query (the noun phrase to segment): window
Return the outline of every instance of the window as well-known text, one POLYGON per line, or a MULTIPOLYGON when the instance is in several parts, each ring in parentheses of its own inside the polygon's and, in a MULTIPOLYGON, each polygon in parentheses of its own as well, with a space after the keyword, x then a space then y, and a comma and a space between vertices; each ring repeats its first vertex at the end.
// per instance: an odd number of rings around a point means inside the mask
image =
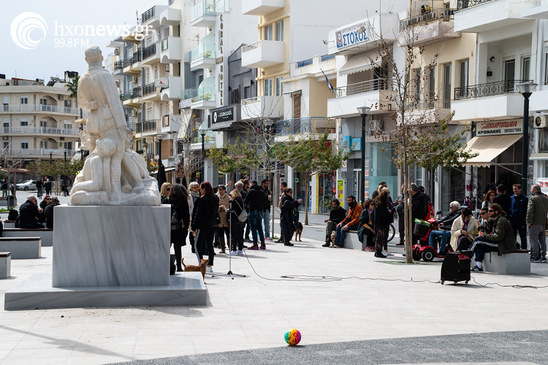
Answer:
POLYGON ((24 96, 22 96, 21 99, 21 104, 28 104, 28 97, 24 96))
POLYGON ((6 120, 3 121, 3 125, 4 133, 9 133, 9 129, 10 125, 9 124, 9 120, 4 119, 6 120))
POLYGON ((506 92, 512 91, 514 90, 515 76, 515 59, 510 59, 505 61, 504 68, 504 88, 506 92))
POLYGON ((41 98, 40 100, 40 104, 43 105, 47 105, 47 99, 45 98, 41 98))
POLYGON ((270 25, 264 28, 264 40, 273 40, 273 26, 271 23, 270 25))
POLYGON ((7 141, 4 141, 3 144, 3 148, 4 150, 8 150, 9 148, 9 144, 11 144, 7 141))
POLYGON ((522 58, 522 67, 521 80, 524 82, 530 79, 530 56, 528 56, 522 58))
POLYGON ((283 94, 283 90, 282 77, 277 77, 275 81, 276 83, 276 96, 282 96, 283 94))
POLYGON ((9 97, 4 96, 3 99, 3 111, 9 111, 9 97))
POLYGON ((41 120, 40 123, 40 127, 43 128, 47 128, 47 120, 41 120))
POLYGON ((28 120, 26 119, 21 119, 20 122, 20 126, 28 126, 28 120))
POLYGON ((548 51, 545 56, 545 68, 544 83, 547 84, 548 84, 548 51))
POLYGON ((459 73, 460 71, 459 80, 459 86, 462 90, 463 89, 469 86, 469 60, 464 60, 459 62, 459 73))
POLYGON ((283 20, 276 23, 276 40, 279 41, 283 41, 284 39, 284 22, 283 20))
POLYGON ((428 102, 429 104, 434 102, 436 95, 435 72, 436 68, 435 66, 431 66, 428 70, 428 102))
POLYGON ((73 107, 72 106, 72 100, 64 100, 64 107, 69 108, 73 107))
POLYGON ((67 150, 72 150, 72 142, 64 142, 64 148, 67 150))
POLYGON ((264 80, 264 95, 267 96, 272 96, 272 79, 268 79, 264 80))
POLYGON ((64 129, 67 131, 71 131, 72 129, 72 125, 69 121, 65 121, 64 125, 64 129))
POLYGON ((293 94, 293 117, 294 119, 298 119, 301 118, 301 92, 297 92, 293 94))
POLYGON ((445 64, 443 67, 443 108, 450 108, 451 96, 451 74, 452 66, 449 62, 449 64, 445 64))
POLYGON ((21 141, 21 149, 28 149, 29 147, 28 141, 21 141))
POLYGON ((414 70, 414 95, 412 96, 413 100, 413 102, 420 102, 421 96, 421 68, 414 70))

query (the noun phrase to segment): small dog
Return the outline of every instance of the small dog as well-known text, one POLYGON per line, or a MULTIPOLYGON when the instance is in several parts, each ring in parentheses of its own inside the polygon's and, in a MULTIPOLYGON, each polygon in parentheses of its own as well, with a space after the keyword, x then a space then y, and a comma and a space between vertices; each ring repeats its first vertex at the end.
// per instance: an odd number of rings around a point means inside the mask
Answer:
POLYGON ((334 231, 331 235, 331 247, 335 247, 336 235, 336 234, 334 231))
POLYGON ((182 271, 195 272, 201 272, 203 279, 205 279, 205 274, 207 265, 209 261, 208 259, 201 259, 200 264, 201 265, 185 265, 184 262, 184 258, 181 259, 181 265, 182 263, 184 270, 182 271))
POLYGON ((297 227, 296 225, 295 236, 295 241, 302 242, 301 235, 302 237, 303 226, 301 222, 298 222, 297 227))

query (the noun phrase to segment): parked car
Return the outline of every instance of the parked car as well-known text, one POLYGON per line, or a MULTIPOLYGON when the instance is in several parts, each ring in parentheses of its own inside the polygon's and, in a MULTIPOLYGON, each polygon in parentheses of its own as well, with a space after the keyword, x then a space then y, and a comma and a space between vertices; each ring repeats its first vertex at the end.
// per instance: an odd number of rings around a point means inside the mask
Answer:
POLYGON ((26 180, 26 181, 16 184, 16 189, 19 190, 26 190, 24 191, 31 190, 36 190, 36 185, 37 181, 35 180, 26 180))

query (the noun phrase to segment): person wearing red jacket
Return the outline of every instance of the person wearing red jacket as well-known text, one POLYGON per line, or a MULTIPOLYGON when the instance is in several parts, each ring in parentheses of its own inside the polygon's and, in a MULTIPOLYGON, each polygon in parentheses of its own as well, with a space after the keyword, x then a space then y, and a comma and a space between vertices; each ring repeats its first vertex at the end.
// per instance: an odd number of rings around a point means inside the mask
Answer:
POLYGON ((346 235, 347 231, 352 230, 357 230, 359 223, 360 215, 362 211, 362 206, 356 202, 356 200, 354 196, 351 195, 347 197, 347 202, 349 206, 349 210, 347 215, 344 220, 337 225, 336 232, 335 246, 340 248, 344 247, 344 242, 346 235))

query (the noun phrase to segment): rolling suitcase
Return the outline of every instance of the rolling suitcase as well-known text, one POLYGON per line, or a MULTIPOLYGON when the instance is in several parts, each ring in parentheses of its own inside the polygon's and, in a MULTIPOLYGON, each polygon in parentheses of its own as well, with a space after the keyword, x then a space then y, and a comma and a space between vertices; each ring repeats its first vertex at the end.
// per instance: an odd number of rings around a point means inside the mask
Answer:
POLYGON ((470 267, 471 261, 469 253, 457 252, 451 252, 446 255, 442 264, 441 271, 441 284, 443 285, 445 281, 453 281, 455 284, 460 281, 465 281, 466 285, 470 279, 470 267))

